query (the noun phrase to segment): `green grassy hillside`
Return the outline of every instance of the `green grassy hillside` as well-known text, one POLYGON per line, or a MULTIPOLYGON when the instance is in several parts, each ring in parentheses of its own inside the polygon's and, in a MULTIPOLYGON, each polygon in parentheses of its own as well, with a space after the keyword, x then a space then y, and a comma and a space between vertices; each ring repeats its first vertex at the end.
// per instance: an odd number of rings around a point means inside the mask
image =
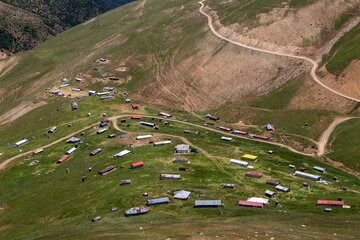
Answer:
POLYGON ((360 155, 359 148, 360 138, 358 134, 360 127, 360 119, 352 119, 343 123, 336 128, 332 135, 330 139, 330 143, 329 147, 332 152, 328 154, 328 158, 329 157, 334 160, 342 163, 346 166, 356 171, 360 171, 360 164, 359 160, 360 155))

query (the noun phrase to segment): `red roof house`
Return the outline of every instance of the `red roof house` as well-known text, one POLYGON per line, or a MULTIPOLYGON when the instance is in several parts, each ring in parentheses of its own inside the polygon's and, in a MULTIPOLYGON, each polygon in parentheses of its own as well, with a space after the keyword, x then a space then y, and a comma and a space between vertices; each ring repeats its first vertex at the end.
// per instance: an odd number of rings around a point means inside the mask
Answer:
POLYGON ((263 207, 263 203, 261 202, 253 202, 242 200, 240 200, 238 204, 240 205, 238 206, 245 206, 254 207, 258 207, 262 208, 263 207))
POLYGON ((342 206, 344 205, 344 201, 340 201, 324 200, 318 200, 317 203, 317 205, 321 205, 334 206, 342 206))
POLYGON ((145 164, 144 163, 143 161, 141 161, 131 164, 131 168, 133 169, 136 168, 141 167, 145 164))

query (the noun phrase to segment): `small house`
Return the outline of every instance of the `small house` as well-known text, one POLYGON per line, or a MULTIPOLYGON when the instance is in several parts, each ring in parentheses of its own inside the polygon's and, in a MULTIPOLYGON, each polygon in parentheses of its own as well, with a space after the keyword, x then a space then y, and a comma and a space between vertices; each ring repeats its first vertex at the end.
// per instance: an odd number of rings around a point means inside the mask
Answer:
POLYGON ((131 164, 131 169, 139 168, 144 166, 144 162, 142 161, 141 161, 131 164))
POLYGON ((223 188, 224 187, 225 188, 234 189, 235 188, 235 184, 224 184, 223 188))
POLYGON ((101 220, 101 218, 102 217, 98 216, 94 218, 92 218, 92 222, 97 222, 101 220))
POLYGON ((69 155, 64 155, 63 157, 59 159, 56 163, 59 164, 63 163, 68 157, 69 159, 69 155))
POLYGON ((209 114, 208 114, 204 117, 214 121, 217 121, 221 118, 214 116, 213 116, 209 114))
POLYGON ((299 176, 300 177, 309 179, 315 181, 320 181, 321 179, 321 177, 319 176, 314 175, 298 171, 297 170, 294 174, 295 176, 299 176))
POLYGON ((302 172, 305 172, 306 170, 306 168, 304 167, 300 167, 300 169, 298 169, 302 172))
POLYGON ((140 120, 143 118, 140 116, 131 116, 130 119, 135 120, 140 120))
POLYGON ((254 202, 242 200, 241 199, 238 203, 239 206, 254 207, 263 208, 263 204, 264 205, 262 202, 254 202))
POLYGON ((173 163, 190 163, 188 158, 174 158, 173 161, 173 163))
POLYGON ((156 205, 165 204, 169 203, 169 198, 167 197, 163 197, 165 198, 151 199, 147 200, 147 205, 150 206, 156 205))
POLYGON ((97 134, 101 134, 107 131, 107 129, 100 129, 102 130, 98 130, 97 133, 97 134))
POLYGON ((271 198, 276 197, 276 193, 269 190, 266 190, 265 192, 265 196, 270 197, 271 198))
POLYGON ((218 128, 225 131, 230 132, 233 130, 231 128, 227 128, 222 126, 219 126, 218 128))
POLYGON ((171 140, 167 140, 169 141, 156 142, 152 145, 156 146, 165 145, 171 144, 171 140))
POLYGON ((104 87, 103 90, 106 91, 112 91, 115 89, 112 87, 104 87))
POLYGON ((221 139, 222 140, 229 141, 233 141, 233 138, 227 137, 222 136, 221 139))
POLYGON ((230 164, 244 167, 248 167, 249 163, 244 161, 232 159, 230 159, 230 164))
POLYGON ((78 149, 75 147, 72 148, 65 153, 66 155, 70 155, 78 149))
POLYGON ((65 85, 60 85, 59 88, 60 89, 70 86, 70 84, 63 84, 65 85))
POLYGON ((80 89, 76 88, 72 88, 72 91, 78 92, 82 91, 80 89))
POLYGON ((187 200, 189 197, 191 193, 191 192, 183 190, 179 190, 181 191, 176 192, 174 196, 175 199, 187 200))
POLYGON ((181 145, 177 145, 175 148, 175 153, 180 154, 188 154, 190 153, 190 149, 189 145, 183 144, 179 144, 181 145))
POLYGON ((23 139, 23 140, 17 142, 12 146, 15 147, 20 147, 28 143, 29 141, 27 139, 23 139))
POLYGON ((110 95, 110 92, 100 92, 95 94, 98 96, 106 96, 110 95))
POLYGON ((116 97, 114 96, 104 96, 100 97, 100 100, 113 99, 116 97))
POLYGON ((179 166, 178 171, 187 171, 189 169, 185 167, 180 167, 179 166))
POLYGON ((290 192, 290 188, 285 187, 278 185, 276 186, 276 190, 284 192, 290 192))
POLYGON ((127 180, 121 180, 120 186, 121 185, 122 186, 123 185, 127 185, 131 184, 131 180, 129 179, 127 180))
POLYGON ((269 199, 262 198, 256 197, 251 197, 246 200, 250 202, 254 202, 263 203, 265 205, 267 205, 269 201, 269 199))
POLYGON ((280 184, 280 181, 277 181, 268 179, 266 182, 266 184, 267 184, 271 185, 276 186, 280 184))
POLYGON ((245 153, 242 157, 242 160, 255 161, 256 161, 258 157, 254 155, 246 154, 245 153))
POLYGON ((120 77, 109 77, 109 80, 117 81, 120 80, 120 77))
POLYGON ((296 169, 296 166, 295 165, 291 165, 290 163, 289 168, 294 169, 296 169))
POLYGON ((72 105, 72 110, 76 110, 78 108, 78 104, 75 102, 73 102, 72 105))
POLYGON ((322 173, 326 173, 326 169, 325 168, 317 167, 319 166, 314 166, 313 169, 317 171, 322 173))
POLYGON ((249 171, 247 172, 246 172, 245 176, 257 178, 261 178, 262 177, 262 173, 249 171))
POLYGON ((143 207, 135 207, 133 208, 128 209, 130 210, 125 210, 125 216, 132 216, 144 214, 148 213, 150 211, 147 208, 143 207))
POLYGON ((324 200, 318 200, 317 203, 317 205, 322 206, 338 206, 342 207, 344 205, 344 201, 340 201, 324 200))
POLYGON ((152 127, 156 126, 155 125, 154 123, 145 122, 141 121, 140 124, 141 125, 152 127))
POLYGON ((181 179, 181 175, 167 174, 161 174, 160 176, 160 180, 175 180, 179 181, 181 179))
POLYGON ((53 127, 48 130, 48 133, 54 133, 57 128, 56 126, 53 127))
MULTIPOLYGON (((33 152, 33 155, 36 155, 41 153, 45 150, 42 148, 40 149, 39 149, 33 152)), ((2 155, 1 153, 0 156, 2 155)))
POLYGON ((124 150, 114 155, 114 158, 118 157, 122 157, 127 155, 131 153, 132 152, 128 150, 124 150))
POLYGON ((266 124, 266 127, 267 131, 272 131, 273 129, 272 125, 270 124, 266 124))
POLYGON ((137 140, 149 139, 152 138, 152 135, 143 135, 141 136, 137 136, 136 139, 137 140))
POLYGON ((125 100, 126 103, 130 103, 132 101, 128 98, 126 99, 125 100))
POLYGON ((108 138, 112 138, 116 137, 116 134, 112 134, 108 135, 108 138))
POLYGON ((172 115, 167 113, 161 112, 157 115, 165 118, 169 118, 173 116, 172 115))
POLYGON ((80 78, 76 78, 74 79, 78 82, 83 82, 84 80, 80 78))
POLYGON ((139 109, 138 105, 136 104, 132 104, 132 109, 136 110, 139 109))
POLYGON ((88 93, 89 96, 92 96, 96 94, 96 91, 89 90, 88 93))
POLYGON ((217 207, 222 206, 222 204, 221 200, 196 200, 195 203, 194 207, 196 208, 207 207, 217 207))
POLYGON ((114 166, 109 166, 103 169, 98 172, 99 175, 104 175, 114 170, 115 169, 114 166))
POLYGON ((232 134, 236 134, 247 135, 247 132, 243 131, 234 130, 232 133, 232 134))
POLYGON ((99 126, 101 128, 108 126, 108 123, 106 122, 101 122, 99 126))
POLYGON ((71 143, 71 144, 79 142, 81 139, 74 137, 72 137, 65 142, 67 143, 71 143))
POLYGON ((91 152, 90 155, 90 156, 94 156, 101 152, 103 150, 101 148, 97 148, 97 149, 91 152))

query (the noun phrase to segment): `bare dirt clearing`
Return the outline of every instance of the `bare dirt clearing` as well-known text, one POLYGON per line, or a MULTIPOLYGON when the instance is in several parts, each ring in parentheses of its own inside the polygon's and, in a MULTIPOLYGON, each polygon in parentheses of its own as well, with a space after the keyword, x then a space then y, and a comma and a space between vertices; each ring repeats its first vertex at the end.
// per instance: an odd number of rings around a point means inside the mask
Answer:
POLYGON ((0 116, 0 125, 11 122, 22 116, 31 111, 48 103, 44 102, 46 101, 42 101, 37 103, 28 102, 24 102, 4 114, 0 116))

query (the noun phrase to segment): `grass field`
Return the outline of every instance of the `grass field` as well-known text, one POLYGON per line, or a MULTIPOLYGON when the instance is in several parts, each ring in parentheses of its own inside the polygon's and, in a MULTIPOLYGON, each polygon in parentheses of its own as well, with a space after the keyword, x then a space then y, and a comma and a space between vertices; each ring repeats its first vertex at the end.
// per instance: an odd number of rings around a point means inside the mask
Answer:
POLYGON ((334 160, 342 163, 346 166, 356 171, 360 171, 360 164, 359 160, 360 154, 359 147, 360 139, 359 135, 360 125, 360 119, 352 119, 343 123, 337 127, 331 136, 329 143, 329 149, 334 152, 330 152, 327 156, 334 160))
MULTIPOLYGON (((77 151, 61 165, 54 164, 71 146, 63 142, 46 149, 39 155, 19 159, 16 164, 1 173, 0 186, 0 206, 5 208, 0 212, 2 229, 0 235, 4 239, 37 239, 88 238, 90 232, 94 239, 101 238, 109 239, 121 237, 126 239, 143 237, 152 239, 170 237, 179 239, 202 234, 209 237, 222 236, 226 239, 235 233, 242 237, 256 235, 266 238, 266 234, 273 234, 280 239, 288 239, 288 231, 275 227, 275 222, 283 226, 282 220, 293 218, 287 227, 295 230, 293 238, 318 238, 325 225, 315 224, 318 219, 328 219, 323 212, 323 208, 315 205, 317 199, 335 199, 340 195, 353 209, 335 209, 331 215, 343 222, 347 221, 355 226, 360 222, 355 213, 359 211, 357 194, 334 189, 330 186, 347 187, 356 190, 360 190, 359 182, 355 177, 328 166, 312 158, 304 157, 273 146, 244 140, 238 140, 229 143, 221 141, 219 134, 205 135, 203 131, 198 135, 184 135, 183 129, 196 129, 179 123, 172 123, 172 128, 163 121, 155 120, 160 129, 153 134, 163 133, 187 137, 190 142, 210 153, 228 174, 223 173, 214 162, 202 153, 189 155, 191 164, 172 164, 174 146, 181 142, 174 137, 171 145, 155 147, 147 143, 134 140, 134 135, 128 134, 123 140, 113 127, 102 135, 97 135, 94 129, 88 129, 77 151), (327 186, 311 182, 311 190, 307 191, 301 184, 305 180, 290 175, 295 170, 289 169, 288 164, 298 165, 301 159, 308 168, 310 173, 317 173, 310 168, 314 165, 326 167, 329 171, 322 177, 329 182, 335 174, 341 181, 327 186), (274 190, 272 186, 265 184, 265 180, 270 178, 280 180, 282 185, 292 188, 290 193, 278 193, 277 198, 271 199, 269 207, 262 209, 243 208, 236 205, 237 201, 252 196, 263 197, 266 189, 274 190), (264 178, 254 179, 243 176, 247 169, 227 164, 230 158, 239 159, 244 152, 259 155, 259 161, 252 163, 255 171, 263 172, 264 178), (149 207, 150 213, 143 216, 125 218, 122 211, 131 207, 145 205, 147 199, 167 196, 171 199, 169 204, 149 207), (223 215, 219 215, 219 209, 193 209, 195 199, 220 199, 224 202, 223 215), (186 189, 192 192, 190 200, 185 201, 174 200, 167 192, 173 192, 180 189, 186 189), (160 173, 176 173, 182 176, 181 181, 159 181, 160 173), (98 170, 113 164, 116 170, 104 176, 97 175, 98 170), (111 156, 124 149, 130 149, 132 154, 116 159, 111 156), (145 162, 145 167, 137 169, 129 169, 130 164, 141 160, 145 162), (93 157, 89 157, 89 153, 100 146, 104 151, 93 157), (225 183, 236 183, 235 190, 225 189, 221 186, 225 183), (132 185, 119 186, 121 179, 132 179, 132 185), (99 223, 91 223, 89 219, 99 215, 103 218, 99 223), (272 222, 267 228, 257 226, 262 220, 272 222), (187 166, 190 170, 186 172, 178 172, 178 166, 187 166), (218 228, 210 229, 202 226, 215 224, 222 222, 218 228), (39 164, 35 166, 27 166, 28 162, 39 159, 39 164), (171 230, 175 222, 181 223, 181 229, 171 230), (114 139, 106 138, 109 133, 115 133, 119 136, 114 139), (311 234, 303 229, 302 224, 312 228, 311 234), (276 153, 271 156, 265 152, 271 148, 276 153), (119 207, 119 212, 111 212, 110 207, 119 207), (88 182, 81 182, 81 176, 87 176, 88 182), (242 230, 254 225, 256 230, 242 230), (128 148, 131 142, 135 143, 135 149, 128 148), (142 192, 148 192, 150 197, 143 197, 142 192), (274 206, 274 200, 279 201, 280 206, 274 206), (189 222, 194 222, 194 227, 189 229, 189 222), (240 224, 240 229, 235 229, 233 224, 240 224), (65 173, 66 168, 70 168, 70 173, 65 173), (91 173, 87 172, 89 167, 93 169, 91 173), (281 161, 280 165, 276 164, 277 159, 281 161), (117 230, 111 230, 115 225, 117 230)), ((129 128, 123 123, 118 124, 127 131, 152 132, 155 130, 128 120, 129 128)), ((335 233, 350 237, 355 233, 347 230, 349 225, 337 225, 327 236, 331 239, 335 233)), ((168 139, 160 136, 156 140, 168 139)), ((143 119, 149 122, 153 119, 143 119)))
POLYGON ((340 75, 345 68, 350 64, 352 60, 360 58, 360 52, 359 48, 360 44, 360 25, 358 25, 343 36, 333 47, 330 52, 323 60, 326 64, 326 69, 333 74, 340 75))

